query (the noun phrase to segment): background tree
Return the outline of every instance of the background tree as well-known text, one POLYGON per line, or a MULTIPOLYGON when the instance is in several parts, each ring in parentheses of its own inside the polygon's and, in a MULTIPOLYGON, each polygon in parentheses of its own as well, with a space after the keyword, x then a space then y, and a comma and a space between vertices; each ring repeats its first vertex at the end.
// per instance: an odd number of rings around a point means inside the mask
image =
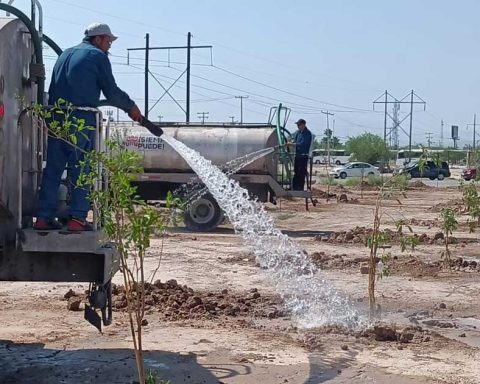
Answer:
POLYGON ((317 142, 317 148, 315 149, 326 149, 328 146, 328 141, 330 137, 330 148, 333 149, 337 149, 342 147, 342 145, 338 137, 334 136, 333 135, 333 131, 329 129, 324 130, 324 135, 321 140, 317 142))
POLYGON ((389 150, 385 142, 380 136, 370 133, 365 133, 359 136, 350 138, 346 143, 346 150, 350 153, 353 160, 370 163, 374 163, 383 159, 388 158, 389 154, 389 150))

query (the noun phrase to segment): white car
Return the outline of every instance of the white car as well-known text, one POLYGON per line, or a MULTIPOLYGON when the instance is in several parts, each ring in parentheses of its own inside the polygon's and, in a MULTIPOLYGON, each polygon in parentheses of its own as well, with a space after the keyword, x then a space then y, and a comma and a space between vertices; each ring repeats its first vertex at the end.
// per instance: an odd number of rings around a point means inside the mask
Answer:
POLYGON ((380 174, 377 168, 368 163, 356 162, 352 162, 336 168, 328 174, 335 178, 339 178, 344 179, 347 177, 358 177, 379 176, 380 174))

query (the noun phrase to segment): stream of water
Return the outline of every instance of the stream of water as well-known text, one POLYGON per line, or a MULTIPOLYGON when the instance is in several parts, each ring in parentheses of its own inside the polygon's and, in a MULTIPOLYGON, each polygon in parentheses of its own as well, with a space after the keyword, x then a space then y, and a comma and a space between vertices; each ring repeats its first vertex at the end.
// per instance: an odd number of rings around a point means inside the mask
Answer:
MULTIPOLYGON (((231 176, 255 161, 275 151, 275 147, 268 147, 234 159, 219 167, 220 170, 227 176, 231 176)), ((208 192, 208 188, 201 182, 197 180, 199 179, 195 177, 192 180, 176 189, 173 193, 176 196, 183 196, 187 207, 208 192)))
POLYGON ((268 273, 275 285, 277 292, 281 295, 298 326, 308 328, 316 327, 328 324, 335 324, 351 327, 357 327, 363 320, 347 297, 339 292, 330 281, 324 278, 323 273, 317 269, 306 254, 301 250, 284 234, 275 225, 273 219, 265 210, 262 204, 250 199, 247 191, 197 152, 170 136, 165 135, 161 137, 181 155, 206 186, 228 217, 236 232, 242 236, 246 244, 254 254, 259 265, 268 273))

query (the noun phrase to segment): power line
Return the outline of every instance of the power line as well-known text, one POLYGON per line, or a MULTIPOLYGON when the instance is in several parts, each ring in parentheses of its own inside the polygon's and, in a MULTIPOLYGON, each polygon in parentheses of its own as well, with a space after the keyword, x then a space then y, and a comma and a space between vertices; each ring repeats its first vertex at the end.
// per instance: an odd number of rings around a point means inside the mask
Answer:
MULTIPOLYGON (((212 45, 204 46, 195 46, 191 45, 192 34, 188 31, 187 38, 187 46, 173 46, 151 47, 149 45, 149 33, 146 34, 146 46, 137 48, 127 48, 128 55, 132 51, 145 51, 145 117, 148 118, 148 98, 149 76, 149 52, 152 50, 166 50, 168 51, 173 50, 186 49, 187 53, 187 64, 185 69, 175 82, 186 72, 186 107, 185 112, 187 124, 190 120, 190 80, 191 76, 190 72, 191 68, 190 64, 191 58, 191 49, 200 49, 205 48, 212 49, 212 45)), ((161 83, 157 80, 159 84, 165 91, 158 101, 166 94, 167 94, 174 99, 172 95, 165 89, 161 83)), ((183 109, 179 104, 179 108, 183 109)), ((172 84, 170 88, 174 85, 172 84)))
POLYGON ((97 15, 102 15, 107 16, 111 18, 123 21, 127 21, 135 24, 157 29, 167 32, 172 34, 185 36, 185 34, 181 32, 172 30, 165 28, 160 27, 157 25, 150 24, 142 22, 132 19, 115 15, 110 12, 103 12, 98 10, 97 8, 95 9, 83 6, 65 1, 61 0, 49 0, 59 3, 63 4, 80 9, 86 10, 96 14, 97 15))
POLYGON ((332 103, 308 97, 304 95, 300 95, 295 93, 278 88, 264 83, 233 72, 224 68, 219 67, 214 65, 213 67, 224 72, 229 74, 251 82, 283 93, 293 96, 323 104, 331 106, 353 110, 365 111, 372 112, 369 110, 358 108, 332 103))

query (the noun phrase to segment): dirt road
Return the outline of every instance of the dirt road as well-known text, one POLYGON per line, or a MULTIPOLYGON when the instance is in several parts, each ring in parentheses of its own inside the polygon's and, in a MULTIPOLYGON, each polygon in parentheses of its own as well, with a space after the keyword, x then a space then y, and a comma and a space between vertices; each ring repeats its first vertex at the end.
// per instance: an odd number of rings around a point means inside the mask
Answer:
MULTIPOLYGON (((414 252, 401 252, 399 243, 393 240, 384 251, 391 254, 390 275, 378 281, 377 293, 385 328, 347 330, 332 325, 315 329, 298 329, 283 307, 266 273, 257 266, 248 248, 227 224, 210 234, 192 233, 174 227, 164 239, 155 239, 148 258, 148 270, 153 271, 158 266, 158 257, 163 245, 161 266, 155 278, 161 280, 152 289, 152 296, 163 298, 164 302, 150 301, 145 330, 146 367, 174 383, 390 383, 480 383, 480 261, 477 235, 468 233, 465 216, 459 215, 460 229, 453 234, 457 240, 452 246, 453 257, 457 262, 452 269, 444 269, 439 262, 443 242, 438 238, 439 208, 446 204, 452 205, 461 195, 458 189, 423 188, 410 190, 402 201, 386 200, 382 227, 394 229, 394 221, 403 217, 423 240, 414 252), (187 308, 178 296, 199 303, 187 308)), ((40 283, 1 283, 0 291, 0 383, 131 383, 135 381, 135 366, 126 319, 121 302, 121 291, 117 292, 114 323, 101 334, 84 320, 82 312, 68 311, 64 295, 70 288, 81 294, 87 287, 83 285, 40 283)), ((360 192, 357 188, 334 187, 333 193, 347 195, 348 202, 320 199, 320 204, 306 212, 303 201, 282 201, 280 205, 267 207, 282 230, 307 252, 322 270, 319 274, 333 282, 337 288, 349 296, 363 314, 367 306, 367 276, 359 272, 369 252, 362 241, 371 226, 375 191, 360 192)), ((118 274, 114 282, 122 283, 118 274)))

